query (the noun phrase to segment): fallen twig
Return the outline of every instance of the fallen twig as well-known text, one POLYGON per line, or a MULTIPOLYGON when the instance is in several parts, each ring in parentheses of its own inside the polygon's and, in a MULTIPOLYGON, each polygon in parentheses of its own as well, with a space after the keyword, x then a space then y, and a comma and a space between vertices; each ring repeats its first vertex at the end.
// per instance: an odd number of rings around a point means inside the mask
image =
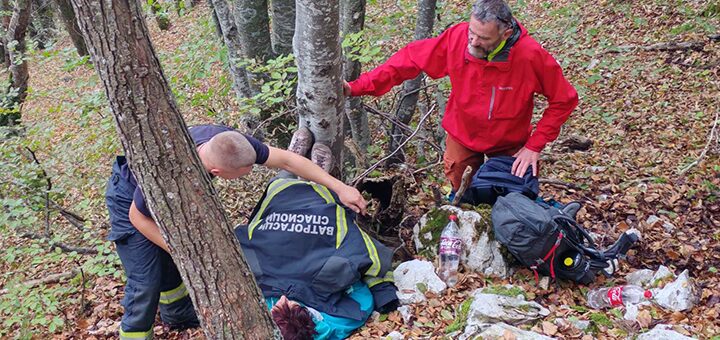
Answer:
POLYGON ((467 189, 468 186, 470 182, 470 178, 472 174, 472 167, 468 165, 465 169, 462 176, 461 181, 461 183, 453 199, 452 204, 452 205, 457 206, 458 206, 462 197, 467 189))
MULTIPOLYGON (((30 288, 34 287, 38 285, 45 284, 56 283, 62 280, 68 279, 73 277, 81 272, 77 269, 73 269, 73 270, 56 274, 52 274, 40 279, 30 280, 21 284, 30 288)), ((0 294, 8 294, 8 289, 1 289, 0 294)))
POLYGON ((48 242, 50 249, 59 248, 64 252, 76 252, 79 254, 96 254, 99 252, 95 249, 89 248, 77 247, 69 246, 65 244, 57 242, 52 242, 45 237, 37 234, 31 233, 25 233, 19 236, 25 238, 36 240, 43 240, 48 242))
MULTIPOLYGON (((388 114, 378 110, 364 103, 364 108, 368 111, 372 113, 380 116, 388 120, 392 123, 396 125, 402 130, 406 131, 408 135, 414 132, 412 128, 388 114)), ((430 145, 439 152, 442 152, 442 148, 436 143, 426 137, 422 137, 421 140, 422 140, 430 145)))
POLYGON ((378 166, 391 157, 401 149, 415 136, 422 126, 425 121, 428 117, 434 110, 434 105, 428 111, 421 119, 416 128, 411 135, 404 140, 395 150, 363 172, 362 174, 358 176, 352 181, 352 185, 354 186, 363 178, 378 167, 378 166))
POLYGON ((578 186, 574 184, 565 182, 559 180, 544 178, 539 178, 539 183, 558 186, 564 187, 576 190, 582 189, 578 186))
POLYGON ((680 170, 679 174, 682 175, 689 171, 691 168, 700 163, 707 153, 714 140, 720 146, 720 136, 716 136, 716 129, 720 120, 720 110, 716 110, 714 122, 709 134, 708 139, 704 148, 699 157, 694 161, 682 169, 680 170))

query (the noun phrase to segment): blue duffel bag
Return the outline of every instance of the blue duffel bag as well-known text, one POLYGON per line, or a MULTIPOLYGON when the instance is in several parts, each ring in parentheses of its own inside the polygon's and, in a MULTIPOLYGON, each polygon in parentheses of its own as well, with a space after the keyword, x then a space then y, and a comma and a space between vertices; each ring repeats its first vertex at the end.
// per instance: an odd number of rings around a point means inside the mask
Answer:
POLYGON ((493 205, 499 196, 504 196, 509 193, 514 192, 518 192, 523 194, 534 201, 537 197, 539 192, 539 182, 537 177, 532 175, 532 166, 528 167, 527 171, 522 178, 514 175, 511 172, 515 157, 509 156, 496 156, 488 159, 478 170, 473 177, 470 185, 462 196, 461 203, 468 203, 473 205, 484 204, 493 205))

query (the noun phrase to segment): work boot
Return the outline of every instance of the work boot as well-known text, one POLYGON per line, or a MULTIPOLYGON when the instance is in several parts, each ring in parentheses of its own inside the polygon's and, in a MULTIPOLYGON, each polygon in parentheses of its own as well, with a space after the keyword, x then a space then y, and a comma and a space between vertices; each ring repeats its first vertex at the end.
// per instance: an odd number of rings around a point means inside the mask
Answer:
POLYGON ((300 127, 293 135, 290 143, 288 147, 288 151, 292 152, 305 157, 313 144, 313 137, 312 133, 308 128, 304 127, 300 127))
POLYGON ((311 158, 312 162, 321 167, 324 171, 329 172, 333 164, 333 160, 331 148, 324 143, 318 142, 313 145, 311 153, 311 158))
POLYGON ((573 218, 574 219, 576 219, 576 216, 581 207, 581 204, 577 202, 571 202, 566 205, 562 208, 562 212, 567 215, 573 218))

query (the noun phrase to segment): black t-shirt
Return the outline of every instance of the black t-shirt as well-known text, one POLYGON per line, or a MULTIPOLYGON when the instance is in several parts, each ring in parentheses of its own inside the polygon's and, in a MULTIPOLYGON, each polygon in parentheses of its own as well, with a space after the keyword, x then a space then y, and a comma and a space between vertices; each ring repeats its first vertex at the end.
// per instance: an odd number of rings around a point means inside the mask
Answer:
MULTIPOLYGON (((221 125, 197 125, 189 128, 189 133, 194 142, 196 147, 205 143, 217 134, 228 131, 235 131, 232 128, 221 125)), ((267 161, 269 154, 269 147, 257 139, 249 135, 243 134, 256 152, 256 159, 255 164, 263 164, 267 161)), ((143 194, 139 186, 136 186, 133 199, 138 210, 147 217, 151 217, 150 211, 147 207, 143 194)), ((129 180, 136 185, 136 180, 130 171, 127 164, 121 166, 121 175, 129 180)))

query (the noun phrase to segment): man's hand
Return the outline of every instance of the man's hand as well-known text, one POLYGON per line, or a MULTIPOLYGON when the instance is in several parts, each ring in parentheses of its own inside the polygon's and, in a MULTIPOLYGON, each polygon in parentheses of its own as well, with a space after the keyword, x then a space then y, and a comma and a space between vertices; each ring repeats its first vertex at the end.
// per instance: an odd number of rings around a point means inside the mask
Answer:
POLYGON ((346 96, 350 96, 351 94, 351 88, 348 82, 344 80, 343 81, 343 94, 346 96))
POLYGON ((364 215, 366 214, 366 208, 367 204, 365 200, 358 190, 355 188, 347 185, 343 185, 341 189, 337 190, 336 192, 341 202, 346 206, 357 213, 364 215))
POLYGON ((518 177, 523 177, 527 170, 529 166, 532 166, 533 176, 537 176, 537 164, 540 154, 540 153, 528 149, 523 147, 513 156, 517 158, 516 159, 512 167, 512 174, 518 177))

